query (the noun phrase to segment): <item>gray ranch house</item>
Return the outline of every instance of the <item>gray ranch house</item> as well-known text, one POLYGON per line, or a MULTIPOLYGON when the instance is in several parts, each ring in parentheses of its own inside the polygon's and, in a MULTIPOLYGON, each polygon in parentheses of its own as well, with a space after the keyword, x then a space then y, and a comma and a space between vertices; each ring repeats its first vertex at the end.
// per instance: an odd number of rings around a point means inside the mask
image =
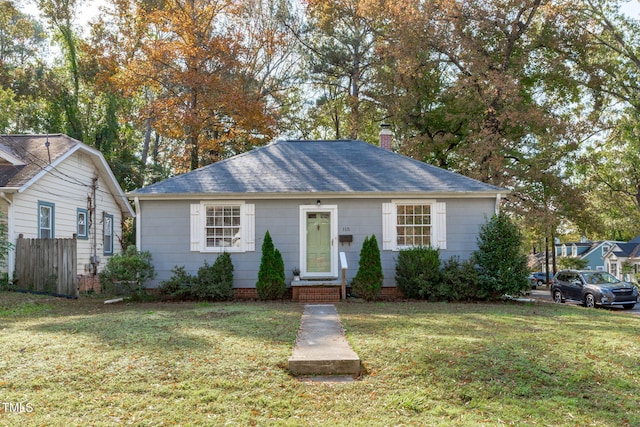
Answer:
POLYGON ((139 250, 150 251, 158 275, 150 287, 156 287, 171 277, 173 267, 183 266, 193 275, 206 259, 210 265, 221 252, 229 252, 234 264, 234 290, 237 298, 255 298, 262 243, 266 231, 270 232, 275 246, 282 253, 288 280, 293 279, 292 269, 300 268, 302 281, 294 286, 333 283, 340 278, 346 261, 346 277, 348 282, 357 272, 360 251, 365 237, 375 235, 380 246, 384 277, 382 297, 398 295, 394 277, 397 252, 404 248, 429 245, 439 248, 442 260, 455 256, 465 260, 476 248, 479 229, 497 210, 505 190, 392 152, 384 129, 381 133, 381 148, 358 140, 317 141, 283 140, 136 190, 128 194, 136 209, 136 239, 139 250))

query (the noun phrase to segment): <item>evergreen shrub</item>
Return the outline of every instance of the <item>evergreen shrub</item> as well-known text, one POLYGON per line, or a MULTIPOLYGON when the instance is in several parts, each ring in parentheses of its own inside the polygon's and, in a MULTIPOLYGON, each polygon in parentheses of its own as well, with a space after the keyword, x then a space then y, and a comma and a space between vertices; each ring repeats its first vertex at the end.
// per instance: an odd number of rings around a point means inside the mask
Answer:
POLYGON ((368 301, 376 300, 380 294, 384 277, 383 275, 379 248, 375 234, 365 238, 360 254, 359 267, 356 275, 351 282, 352 293, 368 301))
POLYGON ((477 268, 472 260, 461 261, 456 257, 452 257, 444 262, 440 274, 440 279, 435 293, 438 299, 452 302, 457 301, 466 301, 475 300, 478 295, 478 288, 479 276, 477 268))
POLYGON ((412 298, 433 299, 436 297, 438 284, 440 279, 440 265, 439 250, 429 247, 415 247, 401 250, 396 261, 396 272, 395 276, 396 284, 405 297, 412 298))
POLYGON ((256 287, 259 299, 263 300, 280 299, 285 295, 286 291, 284 264, 281 254, 274 246, 272 239, 267 229, 263 242, 261 260, 256 287))
POLYGON ((505 295, 518 295, 523 293, 531 287, 528 278, 529 271, 526 256, 522 249, 522 236, 518 228, 504 212, 492 216, 490 220, 482 226, 478 238, 478 248, 473 254, 473 258, 480 271, 478 295, 480 298, 493 300, 501 298, 505 295))
POLYGON ((185 266, 175 266, 172 270, 173 275, 170 279, 162 282, 159 291, 161 295, 165 295, 177 300, 187 300, 194 299, 194 289, 197 278, 194 276, 186 272, 185 266))
POLYGON ((198 269, 196 284, 194 288, 194 297, 199 300, 210 300, 217 301, 233 299, 233 273, 234 267, 229 253, 224 252, 216 258, 214 263, 210 265, 205 261, 203 266, 198 269))
POLYGON ((102 288, 108 293, 123 293, 129 295, 135 299, 140 299, 146 296, 145 283, 156 276, 155 270, 151 261, 152 257, 150 252, 146 251, 138 251, 135 246, 128 246, 126 251, 120 254, 116 254, 110 257, 105 268, 99 273, 99 277, 102 288))
POLYGON ((215 262, 211 265, 205 260, 204 265, 199 268, 196 276, 187 273, 184 266, 176 266, 172 271, 173 275, 169 280, 162 282, 159 290, 162 295, 166 295, 179 300, 203 300, 216 301, 229 300, 233 299, 233 273, 234 267, 229 253, 225 252, 216 258, 215 262))

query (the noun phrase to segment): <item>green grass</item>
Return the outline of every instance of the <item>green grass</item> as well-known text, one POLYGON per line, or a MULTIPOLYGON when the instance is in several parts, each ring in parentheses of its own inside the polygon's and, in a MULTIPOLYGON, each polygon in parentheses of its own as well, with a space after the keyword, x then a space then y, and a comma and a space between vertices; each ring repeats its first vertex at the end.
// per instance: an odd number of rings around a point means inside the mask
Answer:
POLYGON ((104 305, 100 297, 67 300, 24 294, 0 293, 0 401, 29 403, 32 412, 7 413, 0 404, 0 425, 40 426, 183 425, 323 425, 366 426, 409 425, 444 426, 640 426, 640 317, 622 311, 590 310, 570 305, 536 304, 341 303, 337 306, 350 343, 363 361, 366 373, 352 383, 309 383, 290 376, 285 367, 292 350, 303 307, 293 303, 152 303, 104 305))

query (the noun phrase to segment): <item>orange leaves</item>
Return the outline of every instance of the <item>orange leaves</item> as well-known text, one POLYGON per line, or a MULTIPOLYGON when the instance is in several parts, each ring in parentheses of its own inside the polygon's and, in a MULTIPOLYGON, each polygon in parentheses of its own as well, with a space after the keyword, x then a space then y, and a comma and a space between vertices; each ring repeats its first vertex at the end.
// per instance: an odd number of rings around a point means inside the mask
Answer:
POLYGON ((203 160, 209 163, 223 157, 228 141, 240 139, 250 146, 263 140, 246 135, 258 134, 263 138, 269 137, 271 122, 265 113, 265 101, 255 84, 248 80, 251 64, 243 63, 245 48, 242 44, 242 39, 233 25, 241 11, 242 2, 231 0, 170 0, 157 5, 139 4, 135 0, 116 4, 120 9, 114 16, 115 24, 130 30, 117 34, 122 40, 112 46, 114 53, 119 49, 127 51, 126 61, 114 54, 111 58, 119 64, 112 68, 111 80, 125 95, 141 97, 140 115, 151 120, 154 130, 165 138, 183 142, 186 151, 172 154, 175 169, 184 171, 184 166, 197 167, 203 160))

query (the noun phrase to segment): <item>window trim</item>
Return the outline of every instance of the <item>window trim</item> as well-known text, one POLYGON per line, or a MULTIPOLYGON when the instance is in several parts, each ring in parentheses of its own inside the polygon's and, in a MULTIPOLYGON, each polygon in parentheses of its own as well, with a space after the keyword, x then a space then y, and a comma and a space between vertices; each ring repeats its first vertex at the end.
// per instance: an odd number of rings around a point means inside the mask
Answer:
POLYGON ((209 253, 221 253, 226 252, 233 253, 250 252, 255 251, 255 205, 235 200, 231 201, 227 200, 214 200, 210 201, 202 201, 199 203, 190 205, 190 251, 194 252, 209 253), (227 247, 206 247, 206 208, 215 206, 240 206, 240 245, 227 247))
POLYGON ((42 235, 41 219, 42 207, 46 207, 50 209, 50 236, 47 238, 55 238, 55 204, 50 202, 38 201, 37 214, 37 222, 38 238, 43 238, 42 235))
POLYGON ((114 239, 114 216, 105 212, 103 215, 103 225, 102 229, 103 229, 102 235, 103 239, 103 255, 107 256, 114 254, 114 248, 115 244, 114 239), (106 231, 105 226, 106 219, 110 219, 110 228, 111 246, 108 251, 105 242, 106 244, 106 238, 104 238, 108 235, 104 232, 106 231))
POLYGON ((89 236, 88 210, 86 209, 81 208, 77 208, 76 217, 76 238, 79 239, 86 240, 90 237, 89 236), (81 234, 79 229, 80 225, 80 215, 83 214, 85 218, 85 233, 81 234))
POLYGON ((382 207, 383 209, 383 250, 399 251, 403 249, 407 249, 414 246, 399 246, 397 243, 397 205, 431 205, 431 247, 441 249, 447 249, 446 208, 446 202, 439 202, 434 199, 395 199, 388 203, 383 203, 382 207))

